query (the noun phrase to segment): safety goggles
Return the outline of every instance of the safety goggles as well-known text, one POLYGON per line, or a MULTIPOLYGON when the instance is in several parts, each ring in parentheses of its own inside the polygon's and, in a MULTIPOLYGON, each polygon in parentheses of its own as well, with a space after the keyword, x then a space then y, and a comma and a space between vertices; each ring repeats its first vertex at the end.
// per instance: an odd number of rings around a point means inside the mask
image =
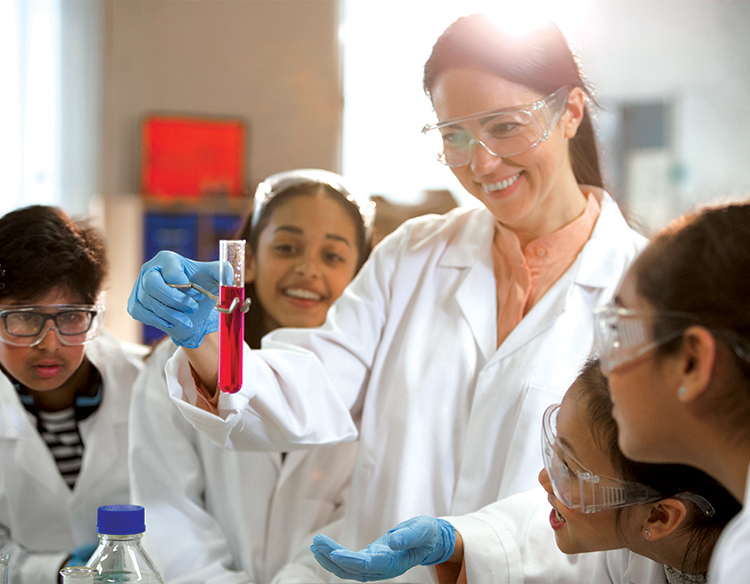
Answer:
POLYGON ((471 162, 474 145, 479 144, 492 155, 501 158, 509 157, 525 152, 549 138, 566 108, 570 87, 564 86, 536 102, 513 107, 487 111, 451 119, 425 126, 421 132, 430 139, 433 146, 438 152, 438 161, 449 167, 458 167, 466 165, 471 162), (479 121, 480 131, 476 134, 465 128, 465 122, 479 121))
MULTIPOLYGON (((544 468, 549 478, 555 497, 567 507, 573 509, 578 509, 583 513, 595 513, 607 509, 614 509, 661 500, 666 496, 645 484, 594 474, 582 465, 557 438, 557 419, 561 404, 552 404, 544 413, 542 427, 542 452, 544 468)), ((700 495, 689 491, 683 491, 670 496, 689 501, 699 509, 705 516, 710 517, 715 514, 715 509, 710 502, 700 495)))
POLYGON ((595 328, 595 347, 600 359, 603 372, 608 373, 618 366, 633 360, 642 355, 680 336, 688 325, 697 323, 697 317, 688 313, 659 311, 660 312, 650 312, 617 307, 612 304, 594 308, 595 328), (653 323, 656 316, 663 323, 671 323, 662 334, 655 334, 656 328, 653 323))
POLYGON ((553 404, 544 412, 542 428, 542 452, 544 467, 552 486, 555 497, 567 507, 573 509, 578 509, 583 513, 594 513, 606 509, 614 509, 658 500, 664 498, 661 494, 646 485, 595 474, 584 467, 557 439, 557 420, 560 404, 553 404))
POLYGON ((85 344, 97 335, 99 327, 103 314, 103 307, 96 305, 20 305, 16 306, 0 307, 0 341, 17 346, 35 346, 44 338, 50 329, 54 330, 60 342, 65 345, 72 346, 85 344), (56 312, 46 312, 53 308, 56 312), (51 324, 47 325, 50 320, 51 324))

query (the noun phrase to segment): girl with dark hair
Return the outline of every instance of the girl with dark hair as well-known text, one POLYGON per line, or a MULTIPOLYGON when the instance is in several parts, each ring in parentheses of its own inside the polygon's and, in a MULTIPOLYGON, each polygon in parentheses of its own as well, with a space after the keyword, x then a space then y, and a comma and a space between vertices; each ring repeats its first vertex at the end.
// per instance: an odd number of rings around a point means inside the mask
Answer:
POLYGON ((638 463, 626 458, 618 448, 618 434, 606 381, 597 359, 588 360, 559 405, 550 405, 543 418, 542 441, 544 468, 538 477, 542 487, 497 502, 469 515, 439 519, 418 517, 403 523, 360 552, 352 553, 325 536, 316 536, 312 550, 321 563, 341 578, 368 581, 395 576, 431 557, 448 557, 447 561, 435 566, 438 582, 498 582, 668 584, 705 582, 711 553, 723 528, 741 509, 736 499, 713 479, 697 469, 684 465, 638 463), (455 547, 451 538, 432 535, 455 529, 455 547))
MULTIPOLYGON (((312 450, 285 452, 227 452, 190 426, 171 403, 165 385, 164 364, 178 347, 168 338, 155 348, 135 386, 130 425, 130 460, 133 501, 147 508, 149 516, 149 551, 167 583, 269 582, 289 558, 293 548, 308 542, 312 534, 339 516, 343 509, 355 461, 356 444, 348 443, 312 450), (180 533, 180 546, 174 546, 174 533, 180 533)), ((236 237, 247 240, 246 291, 253 304, 246 316, 245 340, 251 347, 260 347, 261 336, 279 327, 308 327, 323 324, 327 311, 366 258, 375 209, 368 196, 348 187, 341 176, 318 169, 300 169, 275 174, 258 185, 253 205, 236 237)))
POLYGON ((722 535, 712 560, 710 580, 721 583, 741 580, 750 557, 750 513, 748 506, 750 451, 750 291, 747 281, 750 270, 750 203, 737 203, 705 208, 681 217, 658 234, 628 272, 613 302, 597 310, 597 348, 609 381, 622 451, 633 459, 652 462, 676 462, 693 465, 714 477, 745 505, 743 511, 722 535))
POLYGON ((425 68, 425 85, 438 119, 423 131, 436 139, 440 162, 449 166, 466 190, 484 204, 479 208, 460 208, 440 216, 427 216, 408 221, 378 245, 361 271, 331 309, 325 326, 316 329, 275 331, 264 338, 261 351, 244 350, 244 387, 229 397, 216 390, 218 356, 211 327, 200 311, 206 298, 190 298, 167 284, 188 282, 195 270, 210 269, 188 260, 153 261, 144 265, 130 296, 130 315, 160 328, 184 346, 166 366, 172 400, 188 420, 217 443, 237 449, 284 450, 359 439, 360 446, 350 499, 342 525, 341 542, 357 550, 399 521, 416 514, 465 513, 533 486, 541 461, 535 428, 548 404, 559 401, 593 345, 593 307, 611 297, 622 273, 647 242, 628 226, 614 200, 601 187, 593 135, 588 126, 588 93, 571 49, 554 25, 521 36, 498 30, 482 15, 456 20, 437 41, 425 68), (209 414, 181 397, 196 392, 218 401, 218 415, 209 414))

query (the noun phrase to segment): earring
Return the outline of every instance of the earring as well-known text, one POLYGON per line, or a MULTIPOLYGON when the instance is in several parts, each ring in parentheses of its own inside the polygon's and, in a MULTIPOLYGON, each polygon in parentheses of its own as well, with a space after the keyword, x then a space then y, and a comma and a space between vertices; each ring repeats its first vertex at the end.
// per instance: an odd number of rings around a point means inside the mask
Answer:
POLYGON ((647 528, 645 529, 644 530, 644 535, 647 540, 649 540, 651 536, 650 530, 647 528))
POLYGON ((685 397, 685 396, 687 392, 687 388, 683 385, 678 388, 677 393, 678 397, 682 398, 685 397))

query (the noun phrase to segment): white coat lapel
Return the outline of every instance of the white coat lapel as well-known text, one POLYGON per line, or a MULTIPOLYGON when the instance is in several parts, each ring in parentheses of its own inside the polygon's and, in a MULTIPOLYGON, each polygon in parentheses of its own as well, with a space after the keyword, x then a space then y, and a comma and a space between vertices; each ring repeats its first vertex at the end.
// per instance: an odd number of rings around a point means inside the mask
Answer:
POLYGON ((75 485, 75 492, 85 492, 92 490, 100 480, 107 480, 107 476, 115 465, 127 465, 127 460, 116 453, 124 451, 120 445, 127 442, 127 426, 126 417, 107 413, 122 409, 127 412, 128 404, 124 398, 126 392, 118 392, 111 380, 115 372, 109 370, 110 365, 108 364, 101 368, 97 365, 101 373, 104 392, 101 404, 95 413, 78 424, 84 443, 84 455, 81 471, 75 485))
POLYGON ((440 267, 448 269, 460 269, 464 271, 463 280, 456 291, 455 298, 486 361, 495 351, 497 335, 497 300, 492 253, 492 245, 494 233, 494 217, 485 209, 479 209, 471 214, 467 223, 447 249, 439 262, 440 267))

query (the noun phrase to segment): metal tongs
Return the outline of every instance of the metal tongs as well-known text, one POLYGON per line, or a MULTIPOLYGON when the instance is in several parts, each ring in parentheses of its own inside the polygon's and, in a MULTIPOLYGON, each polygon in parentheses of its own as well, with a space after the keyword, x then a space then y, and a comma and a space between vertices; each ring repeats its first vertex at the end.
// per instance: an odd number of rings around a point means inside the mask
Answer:
POLYGON ((249 311, 251 304, 251 299, 246 298, 240 307, 240 298, 234 298, 228 308, 223 308, 220 304, 220 298, 211 292, 194 283, 191 282, 186 284, 171 284, 167 283, 168 286, 179 289, 194 289, 208 297, 209 299, 213 300, 217 311, 227 314, 231 313, 238 308, 242 313, 246 313, 249 311))

